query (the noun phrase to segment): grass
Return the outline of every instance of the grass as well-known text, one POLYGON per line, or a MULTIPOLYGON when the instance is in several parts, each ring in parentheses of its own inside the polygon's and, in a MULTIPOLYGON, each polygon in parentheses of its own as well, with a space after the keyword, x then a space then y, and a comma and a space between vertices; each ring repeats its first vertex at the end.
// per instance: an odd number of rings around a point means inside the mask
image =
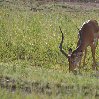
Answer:
MULTIPOLYGON (((81 74, 75 75, 68 73, 68 62, 66 58, 60 52, 58 47, 61 39, 61 35, 59 30, 59 26, 61 26, 62 30, 63 31, 65 35, 65 40, 63 46, 67 53, 70 47, 72 47, 74 51, 75 47, 76 49, 77 37, 77 33, 78 31, 76 27, 76 25, 79 29, 80 27, 84 21, 91 19, 96 19, 98 22, 99 18, 98 17, 99 13, 98 9, 81 9, 79 5, 78 6, 74 6, 66 3, 67 4, 59 3, 49 3, 42 5, 37 2, 33 3, 32 3, 31 7, 28 3, 24 4, 21 2, 13 1, 12 3, 10 2, 1 2, 0 7, 0 78, 1 76, 0 84, 1 88, 0 89, 0 95, 1 99, 24 99, 22 98, 29 99, 42 99, 46 97, 46 99, 53 99, 57 98, 62 99, 66 98, 67 99, 84 99, 82 98, 89 99, 94 99, 99 97, 99 76, 98 72, 93 71, 91 70, 92 58, 90 48, 88 48, 88 52, 86 62, 86 70, 82 69, 81 74), (26 88, 31 89, 31 93, 25 92, 24 91, 26 88), (11 85, 15 86, 16 90, 13 92, 11 91, 12 87, 11 85), (37 85, 32 86, 36 81, 37 85), (2 86, 2 82, 3 84, 3 89, 2 86), (15 81, 15 83, 12 82, 15 81), (43 92, 42 90, 43 87, 43 92)), ((99 49, 97 46, 96 53, 96 59, 98 63, 99 57, 99 49)))
POLYGON ((71 98, 75 99, 82 99, 86 97, 94 97, 91 99, 97 98, 99 94, 99 84, 98 86, 99 80, 99 73, 91 72, 91 74, 87 72, 83 72, 83 73, 79 75, 69 74, 71 73, 66 73, 65 71, 49 69, 37 67, 33 67, 28 64, 29 65, 22 63, 19 62, 15 64, 14 63, 4 64, 0 64, 1 67, 0 68, 4 68, 0 72, 1 77, 0 78, 1 94, 0 94, 2 98, 4 97, 8 97, 8 96, 13 99, 13 97, 16 97, 16 99, 22 99, 22 97, 24 97, 26 99, 32 99, 33 97, 37 98, 37 99, 42 97, 42 98, 46 97, 46 99, 52 99, 57 98, 59 97, 64 99, 64 98, 68 97, 67 99, 71 98), (16 70, 13 70, 13 66, 15 66, 17 67, 16 70), (2 93, 5 93, 5 95, 3 96, 2 93), (22 95, 26 95, 26 97, 25 97, 22 95), (5 88, 6 90, 4 90, 5 88), (7 92, 5 91, 7 90, 7 92))

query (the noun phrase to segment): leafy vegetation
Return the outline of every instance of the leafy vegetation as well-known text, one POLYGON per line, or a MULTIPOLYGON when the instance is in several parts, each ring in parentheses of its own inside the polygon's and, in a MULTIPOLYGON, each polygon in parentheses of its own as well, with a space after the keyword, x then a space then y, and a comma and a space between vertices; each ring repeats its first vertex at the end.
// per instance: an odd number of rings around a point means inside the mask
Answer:
MULTIPOLYGON (((81 73, 81 75, 75 75, 68 73, 68 62, 66 58, 61 54, 58 47, 61 39, 61 35, 59 30, 59 26, 61 26, 62 30, 63 31, 65 35, 65 40, 63 46, 67 53, 68 52, 68 48, 72 47, 74 49, 76 48, 77 38, 77 31, 78 33, 77 26, 79 29, 83 22, 90 19, 94 19, 99 20, 99 10, 96 8, 92 6, 93 7, 87 7, 78 5, 74 5, 66 3, 56 3, 52 2, 43 4, 40 3, 35 1, 34 3, 24 3, 21 1, 8 1, 10 2, 3 1, 5 2, 1 2, 0 7, 0 80, 0 87, 1 85, 0 93, 0 97, 2 97, 2 99, 14 98, 15 99, 23 99, 23 97, 29 99, 33 99, 33 97, 38 99, 41 98, 48 99, 63 98, 63 99, 67 97, 68 99, 73 98, 79 99, 83 99, 84 97, 89 98, 89 97, 93 99, 98 97, 99 95, 99 78, 98 80, 99 75, 98 72, 93 72, 91 68, 92 60, 92 58, 90 48, 88 48, 88 52, 87 56, 85 70, 83 67, 81 73), (28 88, 32 89, 30 93, 24 92, 22 94, 22 89, 27 88, 28 88), (14 84, 15 89, 16 88, 14 92, 10 93, 13 84, 14 84), (38 83, 38 86, 31 86, 34 82, 38 83), (43 88, 44 89, 43 93, 38 91, 42 89, 43 88), (47 83, 49 85, 49 89, 46 88, 47 83), (4 88, 10 90, 10 91, 7 92, 4 88), (46 94, 48 93, 52 93, 50 95, 46 94), (33 90, 33 88, 37 89, 38 90, 33 90), (14 79, 15 83, 13 83, 14 79), (3 87, 2 89, 2 85, 3 83, 3 87), (26 96, 24 97, 24 93, 26 96), (24 86, 22 87, 19 86, 24 86)), ((96 59, 98 63, 99 57, 99 49, 97 46, 96 53, 96 59)), ((99 63, 96 64, 99 65, 99 63)))

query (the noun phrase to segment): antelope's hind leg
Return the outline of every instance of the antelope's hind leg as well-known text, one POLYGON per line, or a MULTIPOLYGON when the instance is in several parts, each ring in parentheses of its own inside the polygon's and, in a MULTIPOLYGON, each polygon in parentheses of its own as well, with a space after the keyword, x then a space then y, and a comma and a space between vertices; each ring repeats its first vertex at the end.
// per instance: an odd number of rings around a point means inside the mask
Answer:
POLYGON ((96 47, 94 43, 93 43, 90 45, 92 54, 93 62, 92 69, 97 70, 98 70, 96 65, 95 52, 96 47))
POLYGON ((87 49, 86 47, 84 54, 83 65, 84 67, 85 65, 85 61, 87 53, 87 49))

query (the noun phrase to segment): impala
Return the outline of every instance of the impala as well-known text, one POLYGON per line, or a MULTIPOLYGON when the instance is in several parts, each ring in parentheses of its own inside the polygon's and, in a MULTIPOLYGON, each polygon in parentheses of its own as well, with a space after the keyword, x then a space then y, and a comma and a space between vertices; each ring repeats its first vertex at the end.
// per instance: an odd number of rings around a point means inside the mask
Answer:
POLYGON ((78 40, 77 47, 72 53, 72 49, 70 48, 68 52, 68 54, 63 50, 62 46, 64 38, 63 32, 62 31, 60 27, 60 30, 62 34, 62 39, 59 47, 61 52, 68 58, 69 66, 69 73, 71 70, 73 73, 78 66, 80 67, 81 60, 83 55, 84 50, 85 52, 84 58, 83 65, 85 65, 85 60, 87 51, 87 47, 90 46, 91 48, 92 55, 93 59, 93 63, 92 68, 96 70, 97 70, 95 56, 95 50, 97 46, 99 37, 99 29, 98 22, 95 20, 89 20, 85 22, 84 22, 82 26, 79 31, 78 35, 79 39, 78 40))

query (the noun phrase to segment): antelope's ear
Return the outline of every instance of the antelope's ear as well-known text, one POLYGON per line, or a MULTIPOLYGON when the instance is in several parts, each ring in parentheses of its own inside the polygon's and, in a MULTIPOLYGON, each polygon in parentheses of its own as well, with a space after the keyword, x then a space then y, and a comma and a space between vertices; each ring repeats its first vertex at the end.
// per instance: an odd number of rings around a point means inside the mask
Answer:
POLYGON ((72 53, 72 49, 70 48, 69 48, 68 53, 69 57, 72 53))

